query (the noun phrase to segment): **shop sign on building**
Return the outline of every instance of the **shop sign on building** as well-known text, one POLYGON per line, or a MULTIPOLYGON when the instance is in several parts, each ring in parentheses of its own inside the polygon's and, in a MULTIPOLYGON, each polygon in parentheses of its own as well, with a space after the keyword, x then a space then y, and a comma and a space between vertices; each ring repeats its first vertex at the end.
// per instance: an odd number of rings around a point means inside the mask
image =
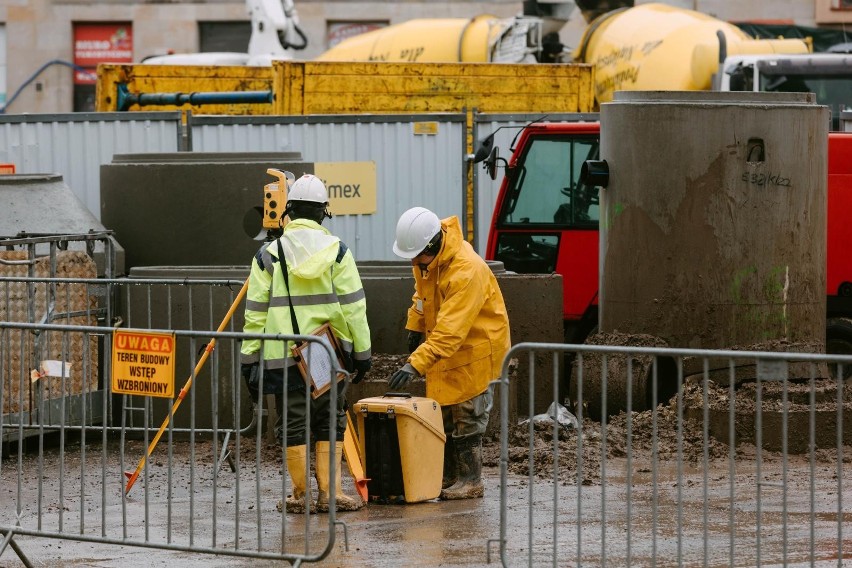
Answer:
POLYGON ((74 24, 74 63, 78 66, 91 71, 87 72, 79 69, 75 70, 75 84, 96 84, 96 68, 99 63, 133 63, 132 25, 128 23, 92 23, 88 24, 74 24))

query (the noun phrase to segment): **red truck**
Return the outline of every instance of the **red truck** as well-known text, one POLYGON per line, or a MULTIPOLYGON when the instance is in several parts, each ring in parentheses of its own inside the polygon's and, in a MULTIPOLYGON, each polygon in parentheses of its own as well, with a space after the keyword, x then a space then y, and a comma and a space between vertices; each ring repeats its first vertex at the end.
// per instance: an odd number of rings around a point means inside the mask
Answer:
MULTIPOLYGON (((496 203, 487 244, 486 259, 502 261, 506 269, 519 273, 560 273, 563 277, 563 296, 564 339, 568 343, 582 343, 597 326, 597 305, 599 254, 598 232, 599 218, 598 187, 589 187, 579 180, 584 161, 599 159, 599 122, 579 122, 554 124, 530 124, 520 132, 508 162, 496 203), (545 191, 557 187, 561 191, 545 191)), ((847 217, 852 210, 852 133, 830 132, 829 137, 828 183, 827 308, 826 348, 829 353, 852 354, 852 224, 847 217)), ((485 161, 486 169, 493 174, 498 159, 493 151, 485 161)), ((494 143, 486 139, 485 148, 494 143)))

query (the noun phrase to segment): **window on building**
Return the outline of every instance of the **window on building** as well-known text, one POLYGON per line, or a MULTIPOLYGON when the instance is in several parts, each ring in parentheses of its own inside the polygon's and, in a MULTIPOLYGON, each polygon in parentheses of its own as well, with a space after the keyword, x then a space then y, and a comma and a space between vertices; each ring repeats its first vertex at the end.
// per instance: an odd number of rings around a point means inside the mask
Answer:
POLYGON ((199 44, 200 52, 224 52, 247 53, 251 32, 251 24, 248 20, 239 22, 199 22, 199 44))
POLYGON ((832 9, 837 10, 852 10, 852 0, 832 0, 831 5, 832 9))

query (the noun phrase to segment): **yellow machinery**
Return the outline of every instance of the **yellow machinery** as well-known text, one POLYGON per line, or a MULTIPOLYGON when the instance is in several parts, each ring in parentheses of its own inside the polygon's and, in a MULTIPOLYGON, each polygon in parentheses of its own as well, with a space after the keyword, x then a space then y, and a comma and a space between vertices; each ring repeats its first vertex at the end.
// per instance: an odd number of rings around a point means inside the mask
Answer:
MULTIPOLYGON (((755 40, 733 25, 699 12, 656 3, 607 11, 591 21, 573 55, 573 62, 592 64, 595 68, 595 94, 598 103, 610 101, 615 90, 704 90, 713 88, 712 78, 720 65, 720 34, 724 42, 724 55, 783 53, 788 54, 807 53, 809 49, 805 41, 798 39, 755 40)), ((550 53, 543 40, 561 20, 552 18, 519 17, 514 20, 484 16, 472 19, 413 20, 345 40, 317 58, 326 61, 411 61, 432 62, 451 61, 464 62, 547 61, 550 53)))
POLYGON ((167 65, 99 65, 96 101, 98 111, 189 109, 206 114, 281 114, 397 112, 450 112, 474 108, 484 112, 584 112, 595 109, 597 103, 610 101, 615 90, 709 90, 721 55, 809 52, 806 42, 798 39, 753 40, 737 27, 702 13, 657 3, 607 11, 590 23, 573 55, 573 62, 594 65, 594 100, 587 104, 582 81, 588 70, 565 71, 573 64, 542 65, 535 62, 568 59, 561 44, 549 44, 564 19, 526 15, 503 20, 487 14, 470 19, 458 18, 413 20, 350 38, 327 51, 314 62, 274 61, 271 67, 242 67, 167 65), (567 87, 562 79, 572 74, 580 80, 567 87), (557 101, 560 92, 570 101, 557 101))
POLYGON ((579 46, 574 53, 575 60, 595 65, 595 96, 599 103, 610 101, 615 90, 706 90, 712 88, 712 78, 718 69, 720 48, 719 31, 724 35, 727 55, 775 53, 806 53, 808 48, 804 41, 796 39, 766 40, 754 40, 735 26, 701 13, 661 4, 645 4, 636 7, 609 12, 592 21, 586 30, 579 46))
POLYGON ((223 98, 216 102, 201 99, 200 94, 238 92, 242 94, 249 93, 267 92, 271 96, 273 71, 271 67, 200 65, 133 65, 99 64, 95 106, 97 112, 136 111, 191 110, 200 114, 252 115, 272 113, 271 99, 264 102, 245 102, 244 98, 223 98))
POLYGON ((417 19, 365 33, 348 39, 333 47, 318 57, 316 61, 379 61, 444 62, 491 62, 490 46, 496 42, 502 27, 498 18, 488 15, 481 15, 469 20, 460 18, 450 19, 417 19))
POLYGON ((543 65, 532 64, 438 63, 321 62, 273 62, 273 88, 275 92, 273 115, 341 114, 438 113, 478 110, 483 113, 560 113, 589 112, 593 110, 592 71, 591 66, 575 64, 543 65))
POLYGON ((277 115, 439 112, 459 112, 472 109, 490 113, 535 112, 589 112, 593 110, 592 69, 588 65, 568 64, 549 65, 521 64, 492 65, 483 63, 411 63, 274 61, 271 68, 251 67, 99 64, 95 107, 101 112, 132 111, 190 110, 200 114, 273 114, 277 115))

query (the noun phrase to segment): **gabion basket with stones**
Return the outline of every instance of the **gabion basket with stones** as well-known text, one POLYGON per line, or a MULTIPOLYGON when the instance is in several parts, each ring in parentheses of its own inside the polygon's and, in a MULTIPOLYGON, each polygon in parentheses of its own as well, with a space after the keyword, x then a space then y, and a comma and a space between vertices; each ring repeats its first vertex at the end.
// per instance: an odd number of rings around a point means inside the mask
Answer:
MULTIPOLYGON (((39 396, 44 400, 92 392, 98 388, 98 346, 96 337, 78 332, 65 333, 53 332, 35 333, 29 330, 5 329, 0 344, 0 380, 2 384, 0 414, 27 412, 36 406, 39 396), (32 382, 31 373, 45 360, 63 360, 69 365, 70 378, 46 377, 32 382)), ((97 298, 86 283, 49 283, 3 282, 0 286, 0 321, 17 322, 30 322, 31 304, 34 321, 65 325, 96 325, 97 298), (54 317, 59 314, 81 313, 73 317, 54 317), (51 314, 46 313, 52 299, 51 314), (50 286, 55 286, 51 299, 50 286)), ((34 273, 35 278, 58 278, 95 279, 97 274, 95 262, 82 251, 59 251, 56 255, 56 274, 50 274, 50 261, 47 256, 35 260, 34 273)), ((27 277, 28 265, 0 265, 0 277, 27 277)), ((29 259, 27 251, 0 251, 0 258, 8 260, 25 260, 29 259)))

